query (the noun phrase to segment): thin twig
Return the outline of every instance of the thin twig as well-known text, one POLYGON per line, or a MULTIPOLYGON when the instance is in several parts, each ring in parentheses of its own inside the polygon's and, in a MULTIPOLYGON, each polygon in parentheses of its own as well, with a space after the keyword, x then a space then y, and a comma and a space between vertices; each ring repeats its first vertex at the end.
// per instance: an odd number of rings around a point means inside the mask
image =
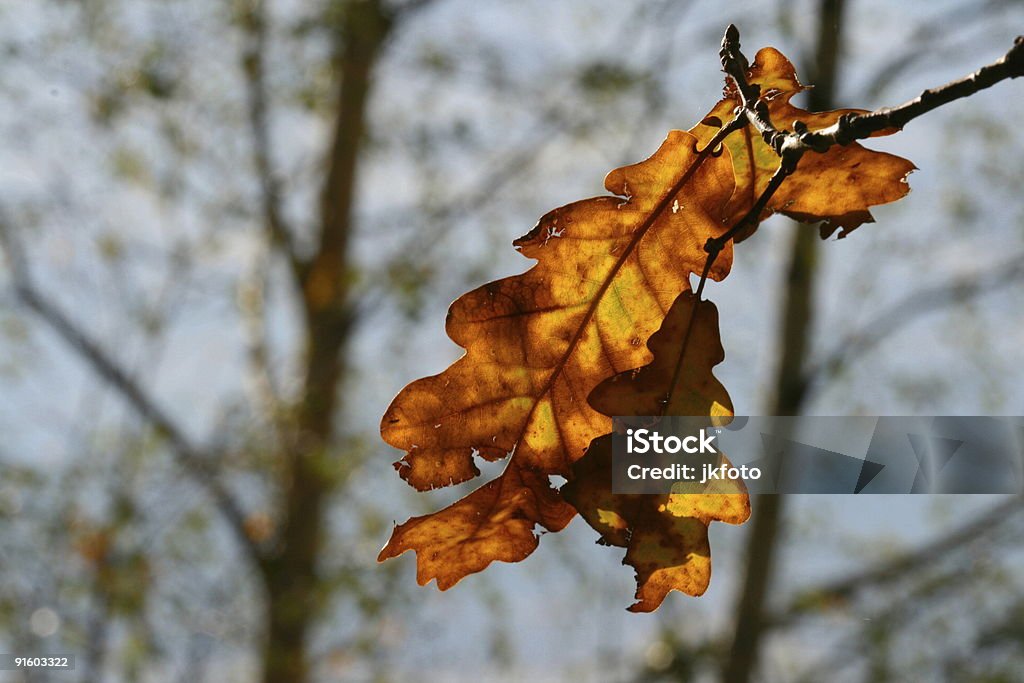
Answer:
MULTIPOLYGON (((823 153, 835 145, 846 145, 888 128, 902 128, 909 121, 942 105, 973 94, 1002 80, 1024 75, 1024 37, 1017 37, 1013 46, 1001 59, 980 69, 969 76, 936 89, 927 90, 914 100, 893 108, 885 108, 863 115, 846 114, 837 123, 818 131, 811 131, 800 121, 794 123, 795 131, 780 130, 771 122, 766 102, 760 98, 760 87, 747 81, 748 61, 740 49, 739 30, 731 24, 725 32, 720 53, 723 69, 735 85, 739 103, 735 111, 736 117, 720 130, 701 153, 705 155, 723 142, 729 134, 749 124, 754 127, 780 158, 780 164, 751 208, 722 235, 707 239, 704 248, 707 255, 696 292, 696 303, 690 314, 673 377, 678 378, 690 340, 696 315, 712 265, 726 245, 738 234, 760 218, 771 199, 807 152, 823 153)), ((674 380, 665 396, 663 411, 671 403, 674 380)), ((702 156, 697 159, 698 165, 706 157, 702 156)))
POLYGON ((735 25, 730 25, 724 34, 720 55, 724 71, 734 83, 739 101, 736 111, 737 116, 756 129, 780 158, 780 165, 749 211, 721 236, 707 239, 704 249, 708 255, 697 290, 698 301, 702 294, 711 265, 725 245, 752 222, 758 220, 772 197, 786 178, 794 172, 801 157, 808 152, 823 153, 835 145, 847 145, 886 129, 900 129, 912 120, 938 107, 974 94, 1003 80, 1024 75, 1024 36, 1017 37, 1009 51, 1001 58, 966 77, 937 88, 926 90, 916 98, 896 107, 879 109, 865 114, 844 114, 835 124, 812 132, 800 121, 794 122, 794 132, 777 128, 770 119, 767 102, 762 99, 759 86, 749 83, 746 76, 749 64, 741 49, 739 32, 735 25))
POLYGON ((758 86, 747 83, 745 76, 747 61, 740 51, 739 34, 735 26, 730 25, 723 40, 721 55, 724 68, 736 84, 741 101, 740 109, 769 145, 781 156, 788 151, 803 153, 807 151, 822 153, 836 145, 846 145, 887 129, 901 129, 912 120, 941 106, 972 95, 1001 81, 1024 75, 1024 36, 1018 36, 1010 49, 1003 57, 965 77, 937 88, 927 89, 914 99, 897 106, 883 108, 864 114, 846 114, 831 126, 812 132, 804 126, 795 126, 795 131, 781 130, 772 124, 767 114, 767 104, 759 98, 758 86))

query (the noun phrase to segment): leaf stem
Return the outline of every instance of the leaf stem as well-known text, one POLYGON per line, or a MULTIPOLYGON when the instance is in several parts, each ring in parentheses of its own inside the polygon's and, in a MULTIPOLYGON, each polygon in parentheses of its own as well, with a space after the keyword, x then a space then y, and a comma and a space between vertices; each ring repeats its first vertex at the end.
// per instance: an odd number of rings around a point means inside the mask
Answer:
MULTIPOLYGON (((882 108, 865 114, 844 114, 833 125, 811 132, 803 122, 794 122, 792 131, 777 128, 771 121, 766 102, 761 99, 760 86, 748 82, 746 75, 750 64, 741 50, 739 29, 731 23, 726 29, 719 52, 724 72, 733 81, 740 102, 735 111, 735 117, 717 133, 701 153, 698 163, 731 133, 748 125, 754 126, 763 139, 780 158, 780 164, 750 209, 722 235, 708 239, 703 247, 707 255, 695 294, 696 300, 682 343, 675 373, 678 378, 687 349, 699 304, 711 269, 720 252, 740 232, 759 220, 771 199, 807 152, 823 153, 836 145, 847 145, 889 128, 902 129, 908 122, 942 105, 970 96, 1003 80, 1024 76, 1024 36, 1018 36, 1009 51, 1000 59, 963 78, 939 87, 925 90, 916 98, 898 106, 882 108)), ((664 411, 672 400, 671 388, 664 399, 664 411)))
POLYGON ((730 25, 724 34, 720 55, 724 71, 733 82, 740 101, 736 109, 736 117, 716 135, 709 148, 724 139, 726 130, 732 131, 747 125, 753 126, 780 158, 780 164, 750 210, 721 236, 708 239, 704 247, 707 258, 696 293, 699 302, 712 265, 721 251, 728 242, 762 215, 769 201, 788 176, 794 172, 801 157, 808 152, 823 153, 836 145, 847 145, 889 128, 901 129, 910 121, 942 105, 970 96, 1003 80, 1024 76, 1024 36, 1018 36, 1009 51, 1000 59, 959 80, 924 91, 916 98, 898 106, 882 108, 866 114, 844 114, 835 124, 812 132, 800 121, 794 122, 793 131, 778 128, 771 122, 766 102, 762 100, 759 86, 748 82, 746 74, 750 64, 740 49, 740 35, 735 25, 730 25))

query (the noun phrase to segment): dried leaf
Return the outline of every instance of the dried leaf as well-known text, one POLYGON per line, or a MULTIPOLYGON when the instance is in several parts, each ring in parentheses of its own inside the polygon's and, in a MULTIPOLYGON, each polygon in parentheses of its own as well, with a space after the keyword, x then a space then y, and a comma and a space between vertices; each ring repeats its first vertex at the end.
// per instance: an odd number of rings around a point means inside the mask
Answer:
MULTIPOLYGON (((723 100, 689 133, 674 130, 651 159, 610 172, 604 184, 613 195, 580 201, 550 212, 514 246, 538 263, 526 273, 487 284, 459 298, 449 310, 446 331, 467 352, 443 373, 413 382, 397 396, 382 420, 382 438, 405 453, 395 469, 419 491, 460 483, 480 475, 476 458, 492 461, 510 457, 503 474, 444 510, 399 524, 379 556, 380 561, 415 549, 421 585, 435 579, 443 590, 495 560, 520 561, 537 547, 537 526, 557 532, 572 519, 575 505, 607 543, 627 547, 626 559, 638 575, 637 612, 655 609, 671 589, 698 595, 706 589, 711 571, 706 525, 715 520, 740 523, 749 516, 749 502, 742 485, 726 487, 713 494, 622 497, 610 493, 610 443, 611 415, 669 414, 731 416, 730 398, 710 370, 723 358, 714 306, 694 301, 689 278, 705 269, 707 238, 721 236, 751 208, 779 164, 778 156, 747 127, 729 135, 719 150, 703 150, 735 109, 738 95, 728 87, 723 100), (572 479, 559 493, 548 482, 552 474, 572 479), (690 311, 695 314, 690 341, 683 342, 690 311)), ((842 236, 871 217, 868 208, 906 195, 911 162, 853 144, 803 156, 759 219, 777 211, 801 220, 824 220, 823 237, 842 226, 842 236)), ((799 120, 812 129, 827 127, 849 110, 811 114, 788 103, 803 88, 788 60, 772 48, 763 49, 749 69, 749 80, 760 87, 773 122, 786 127, 799 120)), ((732 242, 727 241, 707 275, 716 281, 726 276, 732 264, 732 242)))
POLYGON ((528 556, 539 544, 534 529, 538 523, 550 531, 562 530, 575 514, 575 510, 564 502, 550 484, 546 475, 527 469, 522 469, 513 458, 501 476, 489 482, 447 508, 431 514, 412 518, 396 528, 391 539, 378 558, 382 561, 411 549, 417 551, 417 579, 421 586, 436 578, 440 590, 446 590, 470 573, 482 571, 493 561, 516 562, 528 556))
MULTIPOLYGON (((916 168, 910 161, 891 154, 868 149, 857 143, 833 147, 823 154, 809 153, 802 158, 796 171, 785 182, 771 200, 762 219, 776 211, 804 222, 827 221, 822 230, 823 238, 842 227, 841 238, 864 222, 874 222, 868 207, 898 200, 910 191, 905 178, 916 168)), ((792 63, 776 49, 767 47, 760 50, 747 72, 748 82, 759 86, 767 102, 770 119, 777 127, 792 129, 795 121, 801 121, 812 130, 828 127, 846 113, 863 113, 863 110, 843 109, 819 113, 806 111, 790 104, 791 98, 808 88, 801 84, 792 63)), ((752 127, 748 126, 727 136, 724 144, 731 152, 736 174, 736 193, 730 202, 729 211, 730 221, 734 222, 750 209, 779 164, 778 156, 752 127)), ((739 97, 732 82, 728 81, 724 97, 691 132, 705 145, 725 122, 731 119, 739 97)), ((756 230, 756 225, 736 236, 736 242, 742 241, 756 230)), ((890 129, 877 134, 883 136, 897 131, 890 129)))
MULTIPOLYGON (((631 495, 611 493, 612 439, 609 433, 595 440, 585 456, 573 465, 573 479, 560 489, 563 495, 600 535, 603 543, 628 548, 623 562, 635 567, 637 582, 636 603, 628 609, 637 612, 655 611, 670 591, 677 590, 696 596, 705 593, 712 572, 707 527, 713 521, 741 524, 750 516, 749 498, 742 481, 725 481, 704 493, 676 493, 661 495, 631 495)), ((677 299, 660 330, 647 343, 654 357, 651 363, 639 369, 618 374, 599 385, 589 397, 592 404, 606 414, 617 416, 673 415, 731 417, 733 407, 724 386, 713 375, 712 368, 725 358, 718 330, 718 310, 708 301, 698 302, 692 293, 686 292, 677 299)))
MULTIPOLYGON (((446 330, 467 353, 442 374, 412 382, 398 395, 382 420, 382 437, 407 453, 395 466, 404 479, 420 491, 461 482, 479 475, 475 455, 492 461, 511 454, 510 464, 501 477, 436 515, 416 518, 396 528, 380 559, 417 549, 420 583, 436 578, 443 589, 494 560, 522 560, 535 546, 534 523, 556 532, 570 520, 572 511, 546 483, 547 474, 569 475, 572 462, 581 456, 593 438, 610 430, 610 419, 593 409, 585 400, 592 389, 605 377, 646 363, 650 357, 644 342, 660 326, 665 314, 680 292, 688 291, 690 275, 703 269, 705 240, 725 232, 721 213, 733 190, 733 171, 727 155, 709 156, 699 165, 695 137, 674 130, 651 159, 609 172, 604 186, 615 195, 583 200, 549 212, 515 247, 538 263, 524 274, 492 282, 459 298, 449 309, 446 330)), ((709 276, 719 280, 727 274, 732 260, 731 247, 722 253, 709 276)))

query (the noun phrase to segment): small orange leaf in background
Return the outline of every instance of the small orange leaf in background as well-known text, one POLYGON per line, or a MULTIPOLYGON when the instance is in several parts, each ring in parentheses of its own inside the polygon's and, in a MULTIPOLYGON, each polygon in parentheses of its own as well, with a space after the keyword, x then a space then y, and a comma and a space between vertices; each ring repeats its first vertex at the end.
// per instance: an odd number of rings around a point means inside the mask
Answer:
MULTIPOLYGON (((445 509, 398 525, 377 559, 384 560, 414 549, 421 585, 435 579, 442 590, 497 560, 513 562, 526 558, 538 545, 538 527, 557 532, 579 511, 607 543, 627 548, 626 559, 639 576, 635 611, 653 611, 671 589, 701 595, 711 578, 707 526, 712 520, 740 523, 749 516, 749 501, 741 483, 714 494, 622 497, 610 494, 610 433, 613 415, 733 415, 729 396, 710 371, 723 357, 714 305, 697 302, 689 281, 705 269, 707 239, 724 235, 752 205, 779 163, 776 155, 760 138, 743 127, 727 136, 718 151, 707 147, 737 105, 729 88, 724 99, 690 132, 672 131, 652 158, 609 172, 604 185, 614 195, 582 200, 547 213, 530 233, 514 242, 518 251, 538 262, 525 273, 489 283, 460 297, 449 309, 445 330, 466 353, 443 373, 415 381, 399 392, 381 421, 382 438, 406 453, 395 465, 400 476, 420 491, 461 483, 480 475, 477 460, 509 459, 502 474, 445 509), (552 474, 571 480, 560 492, 550 485, 552 474)), ((803 220, 827 220, 847 232, 870 218, 868 207, 897 199, 907 192, 905 177, 914 166, 902 159, 853 144, 805 156, 759 218, 778 211, 803 220)), ((812 114, 789 105, 789 98, 803 90, 790 63, 773 48, 764 48, 748 71, 750 82, 760 85, 773 121, 786 128, 801 119, 813 130, 833 123, 843 112, 812 114)), ((732 264, 732 243, 726 242, 706 275, 715 281, 726 277, 732 264)))

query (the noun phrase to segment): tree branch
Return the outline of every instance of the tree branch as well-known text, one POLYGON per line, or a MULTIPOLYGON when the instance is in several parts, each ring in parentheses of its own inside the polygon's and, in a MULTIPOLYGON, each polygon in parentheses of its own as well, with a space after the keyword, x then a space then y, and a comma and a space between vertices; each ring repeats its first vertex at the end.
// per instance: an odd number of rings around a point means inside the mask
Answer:
POLYGON ((766 101, 762 100, 759 86, 748 82, 746 76, 749 62, 740 50, 739 30, 731 24, 725 32, 720 53, 723 69, 735 84, 740 103, 736 110, 737 116, 746 119, 746 123, 754 127, 780 158, 780 165, 750 210, 723 235, 707 239, 704 249, 708 256, 697 291, 700 298, 710 267, 724 246, 752 222, 757 220, 771 198, 789 175, 795 171, 801 157, 807 152, 824 153, 833 146, 850 144, 886 129, 900 129, 913 119, 945 104, 970 96, 1003 80, 1024 75, 1024 36, 1018 36, 1010 50, 1001 58, 964 78, 934 89, 927 89, 915 99, 895 107, 879 109, 866 114, 848 114, 841 116, 836 123, 821 130, 810 131, 802 121, 793 122, 794 131, 779 129, 771 122, 766 101))
POLYGON ((326 505, 345 472, 337 467, 333 441, 343 396, 340 391, 349 364, 345 351, 356 319, 349 249, 356 225, 355 208, 360 157, 369 124, 367 113, 376 62, 393 26, 393 17, 382 0, 342 3, 335 38, 334 66, 339 79, 332 137, 326 159, 326 172, 319 199, 320 226, 315 252, 298 281, 302 296, 305 344, 302 395, 296 413, 294 447, 283 454, 281 523, 271 545, 274 554, 262 573, 268 597, 268 626, 263 654, 263 681, 306 681, 310 673, 305 655, 312 620, 325 603, 318 563, 323 543, 326 505))
POLYGON ((282 213, 281 206, 282 193, 280 180, 273 170, 264 59, 267 41, 267 20, 264 0, 256 0, 248 5, 248 9, 240 19, 246 35, 246 43, 242 59, 246 90, 249 126, 252 138, 252 149, 253 161, 260 187, 260 197, 265 226, 270 241, 286 258, 296 278, 300 281, 304 278, 307 265, 298 255, 294 242, 293 233, 282 213))
POLYGON ((899 580, 914 571, 933 566, 953 551, 962 550, 1007 522, 1024 511, 1024 496, 1014 495, 979 514, 950 533, 944 533, 934 540, 918 547, 901 553, 897 556, 841 578, 801 592, 784 607, 768 619, 766 626, 770 628, 782 627, 807 614, 815 608, 824 605, 840 603, 869 588, 877 588, 899 580))
POLYGON ((238 307, 247 343, 247 352, 251 373, 251 401, 255 409, 280 430, 281 426, 281 392, 272 370, 266 330, 266 292, 270 255, 266 244, 262 244, 251 272, 239 282, 237 293, 238 307))
POLYGON ((887 129, 901 129, 912 120, 941 106, 972 95, 1001 81, 1024 75, 1024 36, 1018 36, 1010 49, 1003 57, 965 77, 937 88, 925 90, 916 98, 898 106, 879 109, 865 114, 846 114, 834 124, 818 131, 810 131, 801 123, 795 123, 793 132, 776 128, 769 119, 766 104, 761 100, 758 86, 747 83, 745 76, 748 63, 740 50, 739 33, 734 25, 730 25, 725 34, 720 53, 724 69, 736 84, 741 101, 740 108, 748 120, 781 158, 787 153, 801 155, 808 151, 822 153, 835 145, 846 145, 887 129))
MULTIPOLYGON (((727 657, 721 669, 723 680, 732 683, 747 683, 756 671, 765 632, 765 606, 772 582, 785 523, 785 510, 789 499, 782 495, 755 496, 753 525, 747 536, 745 571, 735 605, 734 627, 727 657)), ((786 274, 785 295, 779 309, 780 320, 777 369, 771 415, 798 415, 804 398, 790 380, 800 377, 811 332, 814 315, 813 301, 816 282, 816 237, 806 229, 794 232, 786 274)), ((811 109, 831 109, 845 22, 844 0, 819 0, 818 7, 814 79, 821 87, 811 92, 811 109)), ((723 238, 731 239, 749 224, 760 219, 769 199, 796 168, 803 155, 801 151, 779 149, 780 165, 751 209, 723 238)), ((746 59, 740 54, 737 41, 735 48, 738 61, 732 60, 729 48, 724 44, 720 54, 724 67, 734 78, 745 106, 756 93, 746 82, 746 59)), ((756 114, 770 124, 766 104, 758 101, 756 114)), ((746 113, 749 122, 750 109, 746 105, 740 113, 746 113)), ((709 258, 719 252, 709 251, 709 258)))
POLYGON ((170 418, 135 380, 95 341, 36 288, 31 279, 25 256, 6 221, 0 221, 0 245, 7 254, 12 286, 18 301, 47 325, 77 354, 96 375, 118 393, 125 402, 169 444, 177 462, 213 499, 245 552, 258 564, 262 561, 262 550, 246 533, 246 514, 218 477, 209 454, 194 446, 181 428, 170 418))
POLYGON ((969 0, 930 17, 921 23, 901 41, 904 49, 880 66, 863 90, 867 95, 878 95, 917 65, 926 60, 948 60, 950 55, 967 46, 977 46, 977 37, 958 43, 951 42, 953 32, 961 32, 991 18, 1008 5, 1012 5, 1015 0, 969 0))

